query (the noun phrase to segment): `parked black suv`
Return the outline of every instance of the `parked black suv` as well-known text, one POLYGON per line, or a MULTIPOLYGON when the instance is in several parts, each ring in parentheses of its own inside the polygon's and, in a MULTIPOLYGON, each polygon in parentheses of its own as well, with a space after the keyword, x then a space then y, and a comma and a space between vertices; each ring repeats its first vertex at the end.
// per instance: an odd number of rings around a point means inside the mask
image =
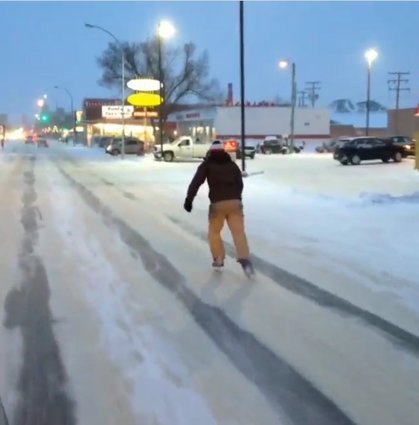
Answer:
POLYGON ((388 163, 391 159, 396 162, 400 162, 403 158, 404 152, 402 147, 387 140, 374 137, 357 137, 341 140, 336 148, 334 154, 334 159, 342 163, 341 164, 346 165, 350 163, 354 165, 359 165, 364 160, 381 160, 388 163))
POLYGON ((272 154, 285 153, 286 147, 284 141, 279 139, 265 139, 260 146, 260 152, 267 155, 272 154))
MULTIPOLYGON (((277 138, 279 139, 265 139, 262 143, 259 148, 260 153, 267 155, 274 154, 282 154, 284 155, 290 153, 290 148, 286 140, 277 138)), ((303 144, 299 146, 294 143, 294 150, 293 148, 294 153, 300 153, 304 149, 305 143, 304 141, 303 144)))
POLYGON ((405 136, 392 136, 388 138, 385 139, 393 143, 402 147, 403 151, 403 156, 406 157, 411 156, 415 156, 415 147, 416 141, 413 139, 409 137, 405 136))

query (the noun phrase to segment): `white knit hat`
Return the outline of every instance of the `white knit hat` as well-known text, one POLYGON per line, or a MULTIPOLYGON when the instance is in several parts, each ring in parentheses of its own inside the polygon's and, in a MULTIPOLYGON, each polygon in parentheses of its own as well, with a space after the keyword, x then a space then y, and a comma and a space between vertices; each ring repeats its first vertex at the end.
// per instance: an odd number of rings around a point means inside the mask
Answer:
POLYGON ((210 149, 211 151, 216 150, 224 150, 224 145, 221 141, 217 140, 215 140, 211 145, 210 149))

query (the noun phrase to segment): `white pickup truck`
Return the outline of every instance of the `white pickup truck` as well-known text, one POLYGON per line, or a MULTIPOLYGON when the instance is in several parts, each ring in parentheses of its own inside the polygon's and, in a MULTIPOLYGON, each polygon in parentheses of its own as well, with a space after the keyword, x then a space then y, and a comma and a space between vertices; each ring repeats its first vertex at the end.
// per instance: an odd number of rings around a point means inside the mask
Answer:
POLYGON ((178 159, 205 158, 206 155, 212 143, 203 143, 198 140, 194 140, 192 136, 182 136, 179 137, 171 143, 165 144, 163 146, 163 153, 161 150, 161 146, 158 144, 155 145, 154 152, 154 156, 157 160, 163 158, 164 161, 169 162, 178 159))

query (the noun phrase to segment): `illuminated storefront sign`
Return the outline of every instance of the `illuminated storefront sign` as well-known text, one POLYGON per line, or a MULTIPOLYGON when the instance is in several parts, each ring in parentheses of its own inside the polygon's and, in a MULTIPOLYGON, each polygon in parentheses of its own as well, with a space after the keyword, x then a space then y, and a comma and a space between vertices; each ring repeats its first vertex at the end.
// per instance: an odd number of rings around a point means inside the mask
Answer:
MULTIPOLYGON (((104 105, 106 106, 102 106, 102 116, 103 118, 114 119, 121 119, 122 117, 122 106, 120 105, 104 105)), ((125 105, 123 110, 124 112, 124 118, 128 118, 132 117, 134 111, 134 107, 129 105, 125 105)))
POLYGON ((160 105, 162 100, 160 96, 158 94, 146 93, 135 93, 137 94, 130 95, 128 98, 128 102, 132 105, 146 107, 151 107, 160 105))
POLYGON ((160 89, 160 83, 158 80, 150 79, 135 79, 128 81, 127 86, 131 89, 137 91, 142 91, 146 92, 157 91, 160 89))

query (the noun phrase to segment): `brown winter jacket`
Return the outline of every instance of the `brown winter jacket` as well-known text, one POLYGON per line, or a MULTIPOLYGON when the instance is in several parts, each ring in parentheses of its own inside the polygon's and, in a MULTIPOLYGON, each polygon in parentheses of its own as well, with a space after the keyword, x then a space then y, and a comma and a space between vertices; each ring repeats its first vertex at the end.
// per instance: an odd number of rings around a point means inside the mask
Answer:
POLYGON ((218 151, 209 151, 207 158, 199 166, 189 186, 187 194, 187 198, 192 202, 202 184, 207 180, 209 188, 209 198, 211 203, 234 199, 241 200, 243 188, 243 183, 241 171, 235 162, 233 162, 229 154, 224 151, 218 151))

